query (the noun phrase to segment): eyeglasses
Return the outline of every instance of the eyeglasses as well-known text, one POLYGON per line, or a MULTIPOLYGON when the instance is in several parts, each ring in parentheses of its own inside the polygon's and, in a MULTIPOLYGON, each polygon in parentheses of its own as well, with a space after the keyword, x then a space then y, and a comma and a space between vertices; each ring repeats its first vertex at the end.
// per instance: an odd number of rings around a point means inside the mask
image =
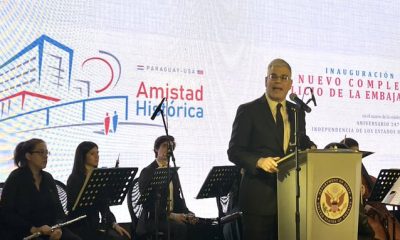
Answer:
POLYGON ((48 156, 52 154, 47 150, 42 150, 40 151, 34 151, 30 152, 31 154, 36 153, 42 156, 48 156))
POLYGON ((281 79, 283 81, 288 81, 290 80, 290 76, 286 75, 283 75, 279 76, 275 74, 271 74, 266 77, 267 78, 273 81, 278 81, 276 80, 281 79))

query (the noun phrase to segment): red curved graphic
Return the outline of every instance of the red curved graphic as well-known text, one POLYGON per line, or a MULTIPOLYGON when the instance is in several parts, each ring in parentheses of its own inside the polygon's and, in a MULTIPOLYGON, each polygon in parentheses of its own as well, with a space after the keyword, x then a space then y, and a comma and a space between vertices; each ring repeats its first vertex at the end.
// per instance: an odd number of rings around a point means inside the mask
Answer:
POLYGON ((98 57, 87 58, 82 64, 82 68, 86 62, 93 60, 99 60, 103 62, 108 65, 109 68, 111 72, 111 77, 109 82, 102 88, 94 91, 97 93, 100 93, 107 89, 111 84, 113 82, 114 76, 114 72, 112 67, 110 63, 106 60, 102 58, 98 57))

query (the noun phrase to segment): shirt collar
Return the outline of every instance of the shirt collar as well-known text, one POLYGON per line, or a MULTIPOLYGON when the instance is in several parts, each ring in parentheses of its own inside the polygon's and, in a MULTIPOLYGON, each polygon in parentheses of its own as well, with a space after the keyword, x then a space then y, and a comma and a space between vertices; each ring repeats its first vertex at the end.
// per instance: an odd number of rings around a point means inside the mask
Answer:
MULTIPOLYGON (((265 92, 265 96, 269 106, 271 110, 275 111, 276 107, 279 102, 277 102, 269 98, 267 94, 265 92)), ((280 102, 282 104, 282 108, 284 108, 281 110, 285 110, 286 108, 286 98, 284 101, 280 102)))

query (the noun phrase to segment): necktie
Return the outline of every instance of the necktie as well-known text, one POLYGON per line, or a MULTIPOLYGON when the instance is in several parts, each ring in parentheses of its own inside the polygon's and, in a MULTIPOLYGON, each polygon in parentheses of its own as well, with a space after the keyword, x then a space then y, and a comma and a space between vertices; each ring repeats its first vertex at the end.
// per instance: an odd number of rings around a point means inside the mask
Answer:
POLYGON ((279 141, 282 146, 283 146, 284 131, 284 127, 282 115, 280 110, 282 106, 281 102, 280 104, 279 102, 276 107, 276 121, 278 136, 279 141))

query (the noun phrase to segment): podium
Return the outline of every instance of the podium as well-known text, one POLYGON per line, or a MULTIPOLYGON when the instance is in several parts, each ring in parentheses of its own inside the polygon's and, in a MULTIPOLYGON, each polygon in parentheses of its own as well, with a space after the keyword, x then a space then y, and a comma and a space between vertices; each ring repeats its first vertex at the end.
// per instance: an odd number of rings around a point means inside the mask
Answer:
MULTIPOLYGON (((358 231, 358 221, 360 198, 361 174, 361 165, 362 153, 348 149, 317 150, 309 150, 299 153, 299 164, 301 169, 299 173, 300 185, 300 198, 299 202, 300 220, 300 240, 313 240, 317 239, 332 240, 337 239, 356 240, 358 231)), ((280 240, 296 239, 296 227, 295 223, 296 201, 296 168, 294 156, 291 156, 278 164, 279 171, 277 175, 278 226, 278 235, 280 240)))

